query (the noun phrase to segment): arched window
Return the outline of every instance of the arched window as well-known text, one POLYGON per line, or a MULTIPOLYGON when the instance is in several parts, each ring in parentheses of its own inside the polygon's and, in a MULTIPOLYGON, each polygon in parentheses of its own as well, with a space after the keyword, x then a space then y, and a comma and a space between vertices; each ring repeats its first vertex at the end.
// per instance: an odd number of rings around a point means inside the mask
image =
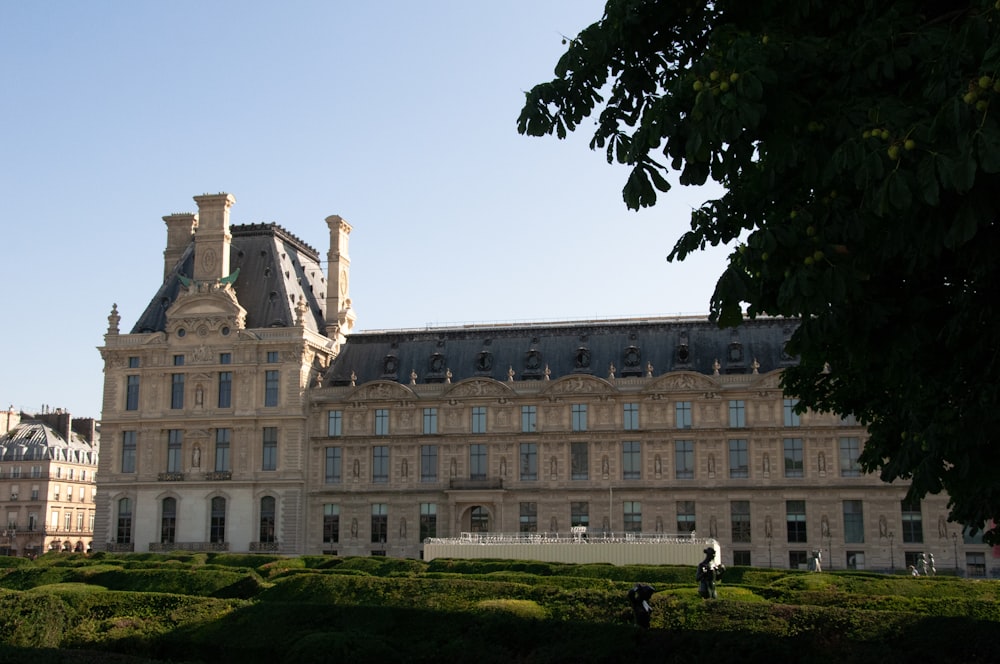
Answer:
POLYGON ((474 506, 470 513, 470 530, 473 532, 489 532, 489 513, 483 506, 474 506))
POLYGON ((161 530, 160 543, 175 543, 177 501, 174 497, 163 498, 161 512, 161 530))
POLYGON ((266 496, 260 500, 260 530, 259 541, 262 543, 271 543, 275 542, 275 524, 276 502, 274 497, 266 496))
POLYGON ((116 543, 121 544, 130 544, 132 532, 132 501, 128 498, 122 498, 118 501, 117 520, 116 543))
POLYGON ((224 543, 225 541, 226 499, 221 497, 214 497, 211 501, 210 534, 210 543, 224 543))

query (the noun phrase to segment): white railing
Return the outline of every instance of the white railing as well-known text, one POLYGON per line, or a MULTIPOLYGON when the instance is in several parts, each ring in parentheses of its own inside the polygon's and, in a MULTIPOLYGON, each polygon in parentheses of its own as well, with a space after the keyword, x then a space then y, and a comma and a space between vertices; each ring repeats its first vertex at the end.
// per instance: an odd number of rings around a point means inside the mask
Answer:
POLYGON ((596 543, 600 542, 646 544, 680 543, 689 544, 707 544, 710 540, 703 538, 694 537, 692 533, 643 533, 589 532, 573 527, 570 533, 549 532, 519 533, 484 532, 462 532, 458 538, 428 538, 425 543, 440 544, 466 544, 471 545, 494 544, 549 544, 596 543))

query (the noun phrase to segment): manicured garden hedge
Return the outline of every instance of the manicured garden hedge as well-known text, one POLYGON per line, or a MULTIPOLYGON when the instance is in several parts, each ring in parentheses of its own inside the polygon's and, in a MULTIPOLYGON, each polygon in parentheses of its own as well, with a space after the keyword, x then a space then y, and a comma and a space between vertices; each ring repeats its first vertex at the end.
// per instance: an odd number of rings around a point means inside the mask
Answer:
POLYGON ((0 663, 116 661, 125 664, 160 661, 177 663, 349 661, 354 662, 618 662, 627 660, 745 662, 761 661, 876 662, 925 659, 930 652, 937 662, 994 661, 1000 639, 1000 582, 884 575, 860 572, 811 573, 750 568, 730 568, 720 585, 718 602, 698 598, 691 567, 582 565, 496 560, 438 560, 427 562, 376 557, 352 558, 179 553, 173 554, 49 554, 34 561, 0 558, 0 663), (652 630, 634 628, 624 594, 636 580, 654 585, 652 630))

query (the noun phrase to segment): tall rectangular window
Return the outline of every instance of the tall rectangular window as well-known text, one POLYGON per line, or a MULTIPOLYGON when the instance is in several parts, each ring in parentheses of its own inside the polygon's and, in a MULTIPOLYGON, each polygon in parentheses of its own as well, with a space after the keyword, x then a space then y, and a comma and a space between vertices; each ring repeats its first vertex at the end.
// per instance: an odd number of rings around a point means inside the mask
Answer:
POLYGON ((570 452, 571 454, 571 480, 585 480, 589 479, 589 447, 587 442, 575 442, 571 444, 570 452))
POLYGON ((729 474, 730 478, 749 478, 749 467, 748 444, 746 439, 729 440, 729 474))
POLYGON ((786 515, 787 535, 789 543, 802 543, 807 542, 806 519, 806 512, 805 501, 801 500, 790 500, 786 502, 786 515))
POLYGON ((212 498, 210 505, 210 543, 221 543, 225 542, 226 524, 226 499, 219 496, 212 498))
POLYGON ((589 502, 571 502, 570 505, 571 510, 570 521, 570 526, 575 527, 580 526, 585 527, 589 526, 589 502))
POLYGON ((323 509, 323 543, 339 543, 339 520, 340 514, 339 505, 335 504, 324 504, 323 509))
POLYGON ((677 440, 675 443, 675 479, 693 479, 695 475, 694 442, 691 440, 677 440))
POLYGON ((902 534, 904 543, 923 543, 922 520, 921 507, 919 501, 911 501, 901 500, 902 534))
POLYGON ((530 533, 537 532, 537 503, 533 502, 521 502, 519 505, 519 532, 526 532, 530 533))
POLYGON ((624 430, 630 431, 639 429, 639 403, 625 403, 623 406, 623 420, 624 430))
POLYGON ((677 532, 681 534, 689 534, 695 531, 696 522, 695 515, 695 501, 677 501, 676 505, 677 519, 677 532))
POLYGON ((675 404, 675 413, 676 427, 683 429, 692 428, 692 403, 689 401, 682 401, 675 404))
POLYGON ((278 370, 266 370, 265 375, 264 407, 276 407, 278 404, 279 375, 278 370))
POLYGON ((843 505, 844 531, 844 543, 864 543, 863 502, 860 500, 844 500, 843 505))
POLYGON ((641 502, 637 501, 624 501, 623 506, 623 527, 625 532, 634 532, 632 533, 642 532, 642 513, 641 502))
POLYGON ((487 419, 487 408, 484 406, 474 406, 471 411, 471 432, 474 434, 481 434, 486 433, 487 419))
POLYGON ((521 431, 526 433, 535 432, 537 428, 537 406, 522 406, 521 411, 521 431))
POLYGON ((486 445, 482 444, 470 444, 469 450, 470 480, 485 480, 487 476, 487 454, 486 445))
POLYGON ((183 431, 176 429, 170 429, 168 433, 167 468, 167 473, 179 473, 182 469, 182 453, 183 431))
POLYGON ((437 537, 436 527, 437 523, 437 505, 433 503, 420 503, 420 541, 422 542, 429 538, 437 537))
POLYGON ((162 500, 161 505, 161 526, 160 543, 174 543, 176 534, 177 504, 176 499, 172 497, 167 497, 162 500))
POLYGON ((125 409, 131 411, 138 410, 139 404, 139 399, 140 375, 128 375, 126 378, 126 392, 125 409))
POLYGON ((272 496, 265 496, 261 498, 259 505, 260 512, 259 517, 259 542, 264 543, 274 543, 276 540, 276 499, 272 496))
POLYGON ((266 354, 266 363, 279 363, 279 355, 278 351, 268 351, 266 354))
POLYGON ((783 401, 784 427, 796 427, 800 426, 800 416, 796 411, 796 407, 798 403, 797 399, 784 398, 783 401))
POLYGON ((230 408, 232 404, 232 385, 233 373, 230 371, 224 371, 218 373, 218 408, 230 408))
POLYGON ((384 544, 387 540, 388 508, 387 504, 372 504, 371 509, 371 535, 370 542, 378 544, 384 544))
POLYGON ((338 437, 342 436, 343 412, 340 410, 328 410, 327 437, 338 437))
POLYGON ((840 474, 844 477, 857 477, 861 475, 860 467, 858 460, 860 453, 860 442, 858 437, 843 437, 839 439, 839 456, 840 474))
POLYGON ((530 481, 537 480, 538 466, 537 443, 520 443, 520 479, 523 481, 530 481))
POLYGON ((783 440, 784 454, 784 476, 790 478, 800 478, 804 476, 804 455, 802 438, 787 438, 783 440))
POLYGON ((438 450, 437 445, 422 445, 420 449, 421 458, 420 473, 421 482, 436 482, 438 478, 438 450))
POLYGON ((277 459, 278 435, 276 427, 264 427, 262 439, 262 470, 267 471, 274 471, 277 467, 277 459))
POLYGON ((745 411, 745 404, 744 400, 729 400, 729 428, 743 428, 746 426, 745 411))
POLYGON ((576 432, 587 431, 587 404, 572 404, 571 408, 572 418, 572 430, 576 432))
POLYGON ((438 413, 436 408, 423 408, 423 435, 438 434, 438 413))
POLYGON ((387 483, 389 478, 389 450, 388 446, 380 445, 372 447, 372 482, 377 483, 387 483))
POLYGON ((122 457, 121 472, 126 473, 136 473, 137 431, 124 431, 122 439, 122 457))
POLYGON ((748 543, 751 541, 750 502, 741 500, 739 501, 731 501, 731 514, 732 542, 748 543))
POLYGON ((215 455, 215 463, 214 470, 218 472, 224 472, 231 470, 230 461, 231 428, 220 428, 216 430, 215 455))
MULTIPOLYGON (((132 501, 128 498, 121 498, 118 502, 116 530, 116 543, 121 544, 127 544, 131 543, 132 520, 132 501)), ((53 517, 52 524, 58 530, 58 513, 53 511, 53 517)))
POLYGON ((382 436, 389 435, 389 413, 388 409, 375 409, 375 435, 382 436))
POLYGON ((185 378, 184 374, 171 374, 171 409, 182 409, 184 406, 184 386, 185 378))
POLYGON ((331 484, 340 483, 342 480, 342 448, 338 447, 326 447, 324 451, 324 484, 331 484))
POLYGON ((626 441, 622 443, 622 479, 627 480, 641 479, 641 445, 639 441, 626 441))

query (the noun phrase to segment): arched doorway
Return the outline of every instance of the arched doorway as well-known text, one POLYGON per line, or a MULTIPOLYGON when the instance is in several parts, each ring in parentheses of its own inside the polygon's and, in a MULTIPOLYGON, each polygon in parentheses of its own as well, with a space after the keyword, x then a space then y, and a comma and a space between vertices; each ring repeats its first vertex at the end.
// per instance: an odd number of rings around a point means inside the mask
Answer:
POLYGON ((472 505, 465 509, 462 515, 460 523, 460 530, 464 532, 490 532, 493 520, 490 508, 483 505, 472 505))

